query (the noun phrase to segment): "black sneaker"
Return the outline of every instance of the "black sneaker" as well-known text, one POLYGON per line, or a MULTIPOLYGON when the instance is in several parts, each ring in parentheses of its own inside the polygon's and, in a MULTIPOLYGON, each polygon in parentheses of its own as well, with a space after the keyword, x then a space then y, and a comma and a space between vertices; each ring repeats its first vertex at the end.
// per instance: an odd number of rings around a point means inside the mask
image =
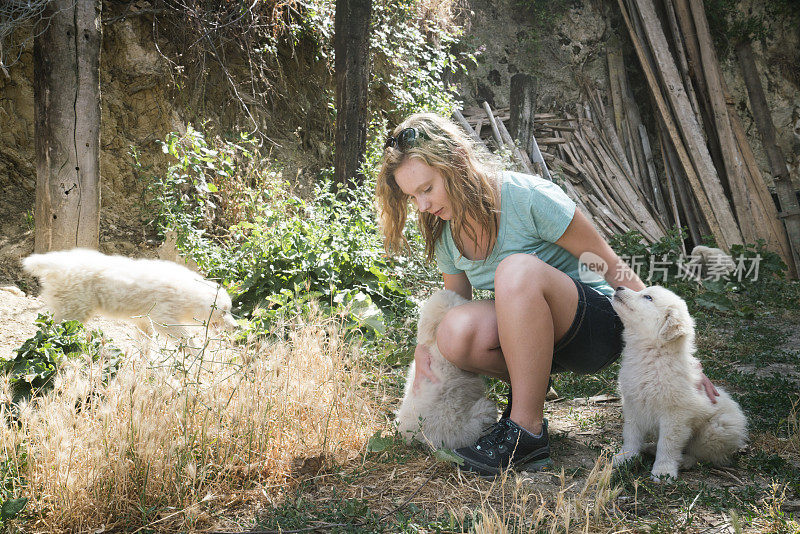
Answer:
POLYGON ((509 419, 505 417, 493 425, 474 445, 453 450, 455 454, 463 460, 462 469, 486 476, 493 476, 499 474, 505 469, 510 467, 518 471, 533 471, 541 469, 553 463, 549 457, 549 442, 547 430, 547 419, 543 421, 542 433, 536 437, 509 419))

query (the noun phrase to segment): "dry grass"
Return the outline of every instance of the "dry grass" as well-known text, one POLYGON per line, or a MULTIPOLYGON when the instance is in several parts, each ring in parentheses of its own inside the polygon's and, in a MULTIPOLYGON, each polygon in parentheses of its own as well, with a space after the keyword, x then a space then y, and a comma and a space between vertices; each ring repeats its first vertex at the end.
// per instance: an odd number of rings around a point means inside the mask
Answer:
POLYGON ((563 470, 558 474, 559 488, 551 497, 544 497, 541 492, 532 493, 531 482, 524 476, 509 475, 498 478, 486 494, 486 499, 482 502, 475 530, 477 534, 501 533, 566 532, 582 531, 587 532, 625 532, 615 501, 623 489, 611 484, 612 466, 607 457, 601 455, 589 474, 581 490, 576 492, 572 484, 568 485, 563 470), (495 494, 506 496, 500 503, 490 501, 489 497, 495 494))
MULTIPOLYGON (((237 347, 228 342, 214 343, 197 356, 182 352, 148 358, 132 352, 111 384, 103 386, 99 365, 73 364, 61 370, 54 392, 22 408, 19 426, 6 426, 0 436, 5 455, 20 464, 21 496, 30 497, 26 530, 45 532, 87 532, 99 529, 170 531, 246 530, 258 514, 255 509, 281 505, 302 480, 305 500, 338 504, 348 499, 363 499, 373 513, 393 522, 398 503, 410 503, 430 521, 448 518, 454 532, 628 532, 647 524, 672 525, 658 515, 659 503, 677 503, 681 495, 651 491, 649 498, 634 490, 623 496, 623 488, 613 483, 611 466, 603 454, 590 470, 582 455, 567 455, 579 449, 595 458, 583 442, 596 436, 583 436, 576 406, 551 405, 553 420, 561 420, 557 454, 565 470, 517 476, 511 473, 490 481, 462 473, 419 450, 397 443, 380 453, 365 453, 364 443, 377 429, 387 431, 386 415, 397 398, 366 384, 381 383, 362 365, 358 347, 344 342, 335 321, 315 319, 302 324, 284 325, 275 337, 284 341, 252 341, 237 347)), ((775 485, 769 497, 752 506, 756 518, 749 528, 765 532, 796 525, 780 516, 787 486, 775 485)), ((753 446, 797 459, 800 430, 800 406, 797 402, 788 420, 788 439, 758 435, 753 446)), ((719 524, 697 516, 694 526, 719 524)))
POLYGON ((21 449, 27 451, 27 463, 21 463, 20 477, 25 481, 36 523, 27 525, 41 531, 92 531, 99 528, 201 529, 209 517, 203 510, 248 489, 255 495, 272 498, 291 485, 292 469, 305 457, 327 458, 339 462, 356 456, 375 426, 362 386, 363 375, 355 348, 342 342, 335 324, 317 322, 285 327, 286 343, 251 342, 240 348, 226 343, 207 349, 195 357, 175 355, 158 361, 131 353, 112 382, 103 386, 98 366, 71 365, 61 370, 54 392, 21 408, 20 427, 5 427, 1 433, 4 452, 14 458, 21 449))
POLYGON ((364 462, 354 462, 345 469, 346 478, 358 478, 357 484, 343 484, 322 475, 307 480, 314 489, 308 498, 316 502, 349 499, 361 499, 367 502, 370 509, 377 514, 392 514, 397 504, 412 501, 423 517, 414 518, 417 523, 437 518, 442 532, 503 533, 588 532, 599 533, 628 532, 616 501, 623 489, 612 483, 612 469, 607 457, 601 456, 589 473, 578 477, 568 475, 563 471, 515 475, 512 471, 494 479, 484 479, 458 470, 446 463, 436 463, 431 457, 414 454, 399 461, 391 456, 401 450, 372 456, 364 462))
POLYGON ((800 396, 796 396, 798 397, 792 401, 792 408, 787 419, 788 441, 787 439, 790 448, 796 455, 800 455, 800 396))

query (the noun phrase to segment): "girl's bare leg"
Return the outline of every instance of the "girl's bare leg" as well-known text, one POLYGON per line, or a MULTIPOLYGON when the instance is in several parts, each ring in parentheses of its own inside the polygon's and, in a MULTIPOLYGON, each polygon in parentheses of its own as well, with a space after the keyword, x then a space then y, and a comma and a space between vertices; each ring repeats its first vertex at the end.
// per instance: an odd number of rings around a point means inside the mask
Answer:
POLYGON ((440 325, 437 334, 437 344, 443 356, 460 368, 510 381, 514 392, 514 400, 510 417, 513 421, 536 435, 542 430, 543 410, 555 341, 560 340, 572 324, 577 308, 578 292, 571 278, 532 255, 517 254, 505 258, 499 265, 495 275, 495 300, 471 302, 450 311, 440 325))

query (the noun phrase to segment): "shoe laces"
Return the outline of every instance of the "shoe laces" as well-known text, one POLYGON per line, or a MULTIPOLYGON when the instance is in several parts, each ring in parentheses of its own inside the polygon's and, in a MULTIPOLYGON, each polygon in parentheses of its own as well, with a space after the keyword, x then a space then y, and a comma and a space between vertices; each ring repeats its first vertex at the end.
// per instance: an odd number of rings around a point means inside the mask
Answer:
POLYGON ((506 419, 502 419, 489 428, 488 432, 481 436, 477 441, 475 447, 476 449, 483 450, 494 448, 504 441, 507 433, 513 429, 508 424, 506 419))

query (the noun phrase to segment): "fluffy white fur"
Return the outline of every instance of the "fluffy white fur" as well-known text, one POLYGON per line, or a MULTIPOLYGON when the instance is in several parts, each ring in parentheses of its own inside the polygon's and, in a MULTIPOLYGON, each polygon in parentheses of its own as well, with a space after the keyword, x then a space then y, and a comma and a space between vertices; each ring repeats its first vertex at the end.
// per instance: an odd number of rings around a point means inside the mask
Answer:
POLYGON ((42 286, 41 298, 53 312, 55 321, 72 320, 84 321, 97 314, 130 321, 149 335, 153 330, 180 338, 189 338, 193 332, 206 323, 222 327, 235 327, 236 323, 230 314, 231 300, 225 289, 184 267, 169 261, 130 258, 106 255, 86 248, 30 255, 22 261, 25 271, 39 278, 42 286))
POLYGON ((689 264, 700 264, 700 273, 701 278, 714 275, 725 276, 736 270, 736 264, 732 257, 719 248, 708 247, 703 245, 699 245, 694 247, 690 255, 689 264))
POLYGON ((619 389, 622 396, 624 421, 622 450, 612 459, 616 467, 638 455, 645 446, 645 441, 651 434, 657 438, 655 462, 652 471, 652 479, 658 480, 664 477, 677 478, 679 468, 689 468, 698 460, 720 465, 728 462, 736 451, 745 445, 747 437, 747 421, 738 404, 721 388, 717 388, 720 394, 713 405, 704 391, 697 388, 701 378, 701 366, 694 356, 695 344, 694 323, 683 300, 665 288, 654 286, 638 292, 622 288, 614 295, 613 306, 624 323, 624 345, 619 376, 619 389))
POLYGON ((409 443, 415 440, 433 447, 457 448, 473 444, 484 430, 497 420, 497 406, 486 397, 486 386, 483 378, 475 374, 459 369, 442 356, 436 345, 436 329, 448 310, 467 301, 456 293, 448 290, 440 290, 429 298, 422 306, 418 326, 418 343, 426 345, 432 354, 431 369, 439 382, 423 379, 415 390, 413 386, 415 377, 415 365, 413 361, 407 374, 404 397, 397 413, 398 428, 403 438, 409 443))

